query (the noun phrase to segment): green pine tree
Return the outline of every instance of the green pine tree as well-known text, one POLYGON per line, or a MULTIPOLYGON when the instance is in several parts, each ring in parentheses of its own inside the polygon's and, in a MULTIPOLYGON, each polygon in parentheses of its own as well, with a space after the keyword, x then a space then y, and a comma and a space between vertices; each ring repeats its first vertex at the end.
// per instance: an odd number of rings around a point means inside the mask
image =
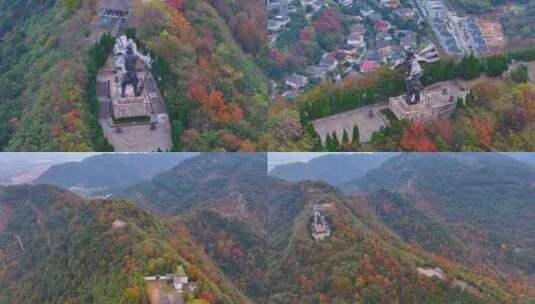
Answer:
POLYGON ((458 66, 459 70, 459 73, 462 78, 467 80, 476 78, 480 76, 481 70, 481 64, 479 59, 473 54, 473 53, 469 55, 464 57, 461 61, 458 66))
POLYGON ((492 56, 487 58, 486 61, 486 74, 491 77, 498 77, 502 75, 508 68, 508 60, 506 56, 504 55, 495 55, 497 56, 492 56))
POLYGON ((331 136, 333 139, 333 141, 337 148, 340 146, 340 142, 337 135, 335 131, 333 131, 331 136))
POLYGON ((332 146, 332 140, 330 135, 328 134, 327 134, 325 142, 325 147, 328 151, 330 149, 328 148, 332 146))
POLYGON ((359 143, 360 141, 359 131, 357 126, 355 125, 353 129, 352 140, 353 143, 359 143))
POLYGON ((511 72, 511 76, 510 74, 512 80, 517 83, 527 83, 528 79, 529 81, 529 76, 527 67, 524 65, 520 65, 511 72))
POLYGON ((345 145, 349 143, 349 140, 348 135, 345 129, 344 128, 342 139, 342 144, 345 145))

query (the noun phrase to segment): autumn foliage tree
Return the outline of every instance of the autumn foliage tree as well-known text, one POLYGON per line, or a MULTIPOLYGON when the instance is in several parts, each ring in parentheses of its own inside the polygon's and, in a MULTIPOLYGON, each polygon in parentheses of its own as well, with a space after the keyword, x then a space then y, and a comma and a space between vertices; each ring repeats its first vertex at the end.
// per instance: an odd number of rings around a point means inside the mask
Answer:
POLYGON ((445 141, 449 144, 452 144, 453 130, 451 123, 448 119, 441 118, 433 120, 428 127, 431 132, 439 136, 445 141))
POLYGON ((491 146, 495 131, 495 123, 493 119, 487 118, 477 118, 472 120, 472 125, 478 136, 480 144, 485 147, 491 146))
POLYGON ((405 130, 403 134, 402 139, 400 144, 402 149, 407 151, 426 152, 432 152, 437 150, 435 143, 427 136, 425 127, 423 123, 419 122, 413 122, 405 130))
POLYGON ((503 122, 502 126, 505 130, 509 130, 514 132, 518 132, 522 130, 526 127, 527 123, 526 113, 520 108, 516 107, 512 109, 511 109, 504 114, 503 122))
POLYGON ((238 104, 228 104, 224 97, 222 92, 218 90, 210 90, 204 85, 198 81, 191 84, 189 91, 189 94, 192 99, 198 102, 203 110, 209 117, 213 121, 219 123, 230 123, 232 122, 237 123, 241 121, 243 117, 243 112, 241 108, 238 104))
POLYGON ((325 10, 322 14, 317 20, 313 22, 313 26, 317 34, 318 42, 327 50, 331 49, 344 38, 341 35, 343 28, 338 15, 334 12, 330 10, 325 10))
POLYGON ((517 105, 526 113, 526 118, 530 121, 535 121, 535 86, 528 84, 521 84, 514 87, 513 92, 514 100, 517 105))
POLYGON ((183 10, 184 6, 183 0, 167 0, 168 5, 172 8, 176 10, 181 11, 183 10))
POLYGON ((255 55, 260 54, 260 51, 266 46, 267 40, 267 20, 265 7, 265 3, 262 1, 238 0, 232 1, 208 0, 223 17, 229 26, 235 39, 242 47, 245 52, 255 55))
POLYGON ((244 12, 239 12, 234 18, 230 24, 233 31, 234 35, 245 51, 252 54, 257 54, 261 50, 262 44, 264 40, 263 32, 258 30, 257 25, 254 19, 249 16, 244 12))

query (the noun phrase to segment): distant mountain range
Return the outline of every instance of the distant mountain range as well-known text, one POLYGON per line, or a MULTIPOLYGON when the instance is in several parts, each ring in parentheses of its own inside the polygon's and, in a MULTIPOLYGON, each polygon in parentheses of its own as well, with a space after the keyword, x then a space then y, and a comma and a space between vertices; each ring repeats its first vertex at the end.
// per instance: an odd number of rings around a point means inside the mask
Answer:
POLYGON ((314 180, 323 181, 332 185, 340 184, 365 175, 370 170, 378 167, 388 159, 398 154, 396 153, 368 153, 364 154, 360 153, 354 154, 329 154, 315 158, 306 163, 300 162, 276 166, 269 174, 272 176, 295 182, 307 180, 314 180))
POLYGON ((0 188, 0 290, 0 303, 121 302, 135 289, 142 300, 148 297, 142 276, 165 272, 177 264, 186 264, 186 270, 200 283, 203 293, 193 295, 210 303, 529 303, 535 298, 533 287, 533 198, 535 174, 531 167, 500 154, 402 154, 390 157, 374 169, 336 188, 321 181, 292 182, 267 175, 265 154, 215 153, 195 156, 152 178, 134 185, 116 187, 112 200, 87 200, 53 186, 41 185, 0 188), (318 212, 325 218, 325 226, 316 227, 312 215, 318 212), (328 229, 329 233, 322 241, 312 238, 317 229, 328 229), (114 228, 113 223, 118 220, 127 224, 121 229, 114 228))
MULTIPOLYGON (((511 287, 498 287, 511 277, 489 275, 486 271, 487 278, 478 277, 479 270, 472 264, 466 262, 467 269, 462 267, 464 261, 447 258, 449 253, 464 254, 470 248, 449 231, 449 227, 425 211, 421 210, 402 194, 379 191, 373 196, 347 197, 338 190, 321 182, 305 182, 293 183, 266 175, 264 155, 224 154, 213 156, 206 154, 185 162, 148 182, 124 189, 115 195, 136 202, 146 210, 167 216, 177 215, 183 218, 196 241, 200 243, 219 266, 254 302, 265 303, 313 303, 322 297, 331 301, 359 301, 378 303, 394 298, 403 303, 442 299, 464 303, 493 302, 509 302, 513 299, 521 299, 521 292, 511 287), (320 208, 332 225, 334 233, 326 242, 315 242, 310 236, 310 217, 315 208, 320 208), (433 287, 441 290, 436 294, 417 283, 416 269, 430 266, 446 269, 448 278, 433 287), (385 217, 375 205, 382 200, 395 201, 406 210, 399 214, 408 213, 417 223, 413 229, 402 230, 406 224, 401 216, 385 217), (444 282, 461 281, 471 287, 461 293, 444 282), (382 287, 370 277, 384 277, 392 289, 382 287), (393 263, 393 268, 380 268, 385 263, 393 263)), ((386 162, 370 173, 407 156, 378 156, 386 162)), ((499 156, 498 160, 513 161, 499 156)))
POLYGON ((69 189, 74 187, 88 189, 113 189, 123 186, 132 185, 152 178, 156 175, 172 168, 184 160, 196 155, 196 153, 124 153, 120 154, 101 154, 89 157, 79 162, 69 162, 52 166, 32 183, 37 184, 51 184, 65 189, 69 189))

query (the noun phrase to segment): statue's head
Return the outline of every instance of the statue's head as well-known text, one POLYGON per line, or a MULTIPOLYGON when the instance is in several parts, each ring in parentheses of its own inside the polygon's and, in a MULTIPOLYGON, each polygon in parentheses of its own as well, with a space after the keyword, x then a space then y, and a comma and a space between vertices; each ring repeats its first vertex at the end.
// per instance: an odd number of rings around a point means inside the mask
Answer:
POLYGON ((132 55, 133 53, 133 49, 131 45, 128 45, 127 48, 127 53, 128 55, 132 55))
POLYGON ((404 49, 406 55, 408 59, 412 59, 415 58, 415 53, 414 49, 410 46, 405 46, 404 49))

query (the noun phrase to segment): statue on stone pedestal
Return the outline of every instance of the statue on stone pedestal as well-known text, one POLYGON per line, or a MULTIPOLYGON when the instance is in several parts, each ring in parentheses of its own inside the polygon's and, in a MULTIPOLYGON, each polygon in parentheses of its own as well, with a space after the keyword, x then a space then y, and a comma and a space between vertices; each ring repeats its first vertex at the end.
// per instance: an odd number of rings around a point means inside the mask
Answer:
POLYGON ((138 79, 136 66, 137 62, 137 57, 133 52, 132 46, 128 46, 126 54, 124 56, 124 73, 121 82, 121 95, 123 98, 126 97, 126 88, 128 84, 133 84, 134 92, 136 97, 141 95, 138 89, 138 85, 139 79, 138 79))
POLYGON ((121 75, 120 79, 121 83, 121 97, 126 97, 126 89, 128 85, 132 85, 134 90, 133 90, 136 97, 141 95, 142 87, 138 89, 139 79, 136 67, 138 59, 144 62, 149 69, 151 68, 151 58, 148 56, 140 54, 137 50, 137 46, 133 40, 129 39, 125 36, 122 36, 117 39, 114 49, 115 59, 115 68, 121 71, 121 75))
POLYGON ((421 93, 423 92, 424 88, 421 82, 421 78, 423 75, 423 70, 419 62, 426 62, 430 63, 438 61, 440 59, 435 47, 433 46, 428 46, 417 54, 416 55, 412 48, 408 48, 406 51, 407 56, 405 60, 401 60, 395 63, 392 69, 395 69, 401 65, 405 66, 406 70, 405 77, 406 91, 407 89, 406 98, 406 103, 409 105, 414 105, 420 102, 421 93))

